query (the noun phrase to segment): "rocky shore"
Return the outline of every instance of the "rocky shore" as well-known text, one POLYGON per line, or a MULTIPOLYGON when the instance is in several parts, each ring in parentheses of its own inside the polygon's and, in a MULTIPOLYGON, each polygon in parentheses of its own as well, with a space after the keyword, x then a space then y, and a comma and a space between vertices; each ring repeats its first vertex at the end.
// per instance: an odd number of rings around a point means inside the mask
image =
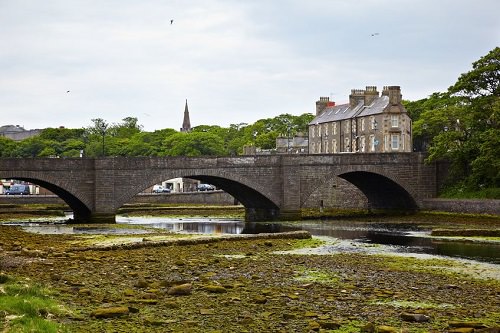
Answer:
MULTIPOLYGON (((140 245, 114 246, 93 245, 93 237, 78 235, 44 235, 25 233, 18 227, 0 226, 0 274, 24 281, 41 283, 52 291, 51 296, 68 311, 63 315, 40 314, 51 320, 60 322, 68 332, 500 332, 500 281, 457 273, 460 263, 456 261, 356 254, 316 255, 301 255, 286 252, 302 247, 316 247, 319 241, 301 233, 287 237, 240 237, 236 240, 222 237, 208 241, 184 240, 174 235, 141 234, 140 245)), ((0 331, 8 331, 8 313, 0 313, 0 331)))

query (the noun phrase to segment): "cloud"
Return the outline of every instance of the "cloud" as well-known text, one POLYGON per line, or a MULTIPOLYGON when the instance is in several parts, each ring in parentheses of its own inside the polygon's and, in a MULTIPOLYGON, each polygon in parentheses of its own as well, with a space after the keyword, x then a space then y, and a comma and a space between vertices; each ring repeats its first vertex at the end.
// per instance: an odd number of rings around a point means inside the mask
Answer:
POLYGON ((19 124, 31 128, 66 126, 79 127, 90 125, 92 118, 102 118, 115 123, 128 116, 136 116, 146 130, 181 127, 185 98, 189 103, 192 125, 202 124, 228 126, 233 123, 251 122, 285 113, 300 114, 314 111, 314 102, 320 96, 329 96, 340 101, 346 100, 351 88, 362 88, 366 85, 401 85, 404 98, 419 99, 447 88, 480 57, 498 45, 500 28, 496 15, 500 6, 494 0, 456 1, 363 0, 261 1, 244 2, 233 0, 147 0, 73 1, 53 0, 49 1, 17 0, 0 2, 0 37, 4 44, 0 51, 0 106, 4 123, 19 124), (372 38, 373 31, 381 34, 372 38))

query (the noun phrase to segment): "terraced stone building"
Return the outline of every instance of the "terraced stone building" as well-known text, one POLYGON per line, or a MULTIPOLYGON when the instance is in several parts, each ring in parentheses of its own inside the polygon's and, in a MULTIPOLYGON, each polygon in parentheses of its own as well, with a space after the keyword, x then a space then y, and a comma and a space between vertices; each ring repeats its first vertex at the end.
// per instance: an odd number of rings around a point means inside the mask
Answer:
POLYGON ((380 96, 376 86, 367 86, 363 89, 352 89, 348 104, 337 105, 327 97, 321 97, 316 103, 316 116, 309 124, 309 154, 361 153, 412 152, 412 123, 407 111, 402 104, 401 90, 399 86, 384 86, 380 96))

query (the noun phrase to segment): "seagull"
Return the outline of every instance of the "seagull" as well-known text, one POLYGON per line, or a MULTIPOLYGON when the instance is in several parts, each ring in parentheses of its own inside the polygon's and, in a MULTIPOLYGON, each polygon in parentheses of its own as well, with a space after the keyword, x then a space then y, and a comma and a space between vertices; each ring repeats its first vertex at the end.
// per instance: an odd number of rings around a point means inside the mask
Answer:
POLYGON ((172 18, 170 21, 171 26, 172 25, 174 20, 172 18))
POLYGON ((377 33, 372 33, 371 36, 373 37, 378 35, 381 33, 375 32, 377 33))
POLYGON ((71 90, 67 90, 66 93, 69 93, 70 91, 71 90))

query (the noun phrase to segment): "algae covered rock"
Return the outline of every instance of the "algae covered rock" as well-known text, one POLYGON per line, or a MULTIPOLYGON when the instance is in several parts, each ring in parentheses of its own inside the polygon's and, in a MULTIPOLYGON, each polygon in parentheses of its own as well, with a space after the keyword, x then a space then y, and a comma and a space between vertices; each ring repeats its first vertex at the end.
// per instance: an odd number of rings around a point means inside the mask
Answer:
POLYGON ((192 292, 192 284, 188 283, 185 284, 177 285, 170 288, 167 292, 168 295, 173 295, 177 296, 190 295, 192 292))
POLYGON ((98 308, 91 313, 91 316, 97 318, 111 318, 124 316, 128 315, 130 311, 128 307, 127 307, 122 306, 118 307, 98 308))

